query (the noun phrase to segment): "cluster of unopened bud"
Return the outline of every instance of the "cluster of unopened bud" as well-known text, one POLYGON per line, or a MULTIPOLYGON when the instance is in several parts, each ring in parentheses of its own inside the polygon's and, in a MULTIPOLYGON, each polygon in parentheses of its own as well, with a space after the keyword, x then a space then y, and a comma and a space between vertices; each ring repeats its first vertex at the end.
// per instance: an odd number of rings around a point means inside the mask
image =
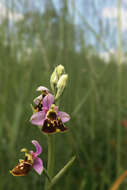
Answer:
POLYGON ((62 95, 63 91, 66 86, 68 77, 68 73, 67 75, 65 72, 64 66, 60 65, 58 65, 54 70, 51 76, 50 80, 50 84, 53 91, 55 95, 55 100, 56 100, 62 95))

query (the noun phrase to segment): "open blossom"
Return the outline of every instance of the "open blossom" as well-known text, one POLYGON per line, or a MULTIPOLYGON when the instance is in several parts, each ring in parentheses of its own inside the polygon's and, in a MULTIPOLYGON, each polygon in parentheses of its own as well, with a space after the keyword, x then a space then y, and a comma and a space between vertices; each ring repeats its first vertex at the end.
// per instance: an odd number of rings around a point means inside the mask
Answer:
POLYGON ((28 172, 32 170, 32 167, 40 176, 43 170, 43 164, 42 160, 37 156, 40 155, 42 151, 42 149, 39 143, 37 142, 39 141, 33 140, 32 141, 32 142, 34 145, 36 149, 36 152, 30 151, 28 153, 27 149, 23 148, 22 150, 21 148, 21 152, 25 152, 25 159, 23 160, 19 160, 19 163, 9 172, 14 176, 25 176, 28 172))
POLYGON ((43 86, 39 86, 36 90, 36 91, 40 91, 41 93, 41 95, 40 95, 33 100, 33 101, 36 105, 34 109, 35 112, 43 110, 42 109, 42 99, 49 93, 49 89, 43 86))
POLYGON ((42 103, 42 111, 41 111, 34 113, 30 119, 30 122, 38 126, 42 126, 42 131, 45 133, 50 133, 63 132, 67 130, 67 129, 64 125, 65 122, 69 121, 70 117, 67 113, 60 111, 58 111, 58 107, 55 105, 54 104, 54 97, 53 95, 49 93, 43 98, 42 103))

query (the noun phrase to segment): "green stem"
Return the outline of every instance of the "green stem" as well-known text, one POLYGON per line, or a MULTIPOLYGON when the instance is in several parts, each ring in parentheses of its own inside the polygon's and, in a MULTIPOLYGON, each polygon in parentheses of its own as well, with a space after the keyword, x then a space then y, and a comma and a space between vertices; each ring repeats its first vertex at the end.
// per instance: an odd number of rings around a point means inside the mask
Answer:
MULTIPOLYGON (((50 178, 51 179, 52 179, 54 166, 54 135, 48 135, 48 160, 47 171, 48 175, 50 178)), ((45 186, 45 190, 47 190, 50 183, 48 179, 46 179, 45 186)))
POLYGON ((44 168, 43 167, 43 172, 47 178, 50 183, 51 181, 51 180, 48 174, 46 169, 44 168))

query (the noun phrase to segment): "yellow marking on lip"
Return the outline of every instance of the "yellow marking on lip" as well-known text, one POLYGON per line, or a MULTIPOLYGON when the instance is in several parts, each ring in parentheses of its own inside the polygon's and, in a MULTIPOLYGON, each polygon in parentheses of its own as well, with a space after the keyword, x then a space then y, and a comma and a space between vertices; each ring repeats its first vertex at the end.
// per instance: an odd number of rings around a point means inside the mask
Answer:
POLYGON ((14 171, 10 170, 9 172, 14 176, 24 176, 26 174, 17 174, 17 175, 12 172, 14 171))
POLYGON ((56 132, 60 132, 60 129, 56 129, 56 132))

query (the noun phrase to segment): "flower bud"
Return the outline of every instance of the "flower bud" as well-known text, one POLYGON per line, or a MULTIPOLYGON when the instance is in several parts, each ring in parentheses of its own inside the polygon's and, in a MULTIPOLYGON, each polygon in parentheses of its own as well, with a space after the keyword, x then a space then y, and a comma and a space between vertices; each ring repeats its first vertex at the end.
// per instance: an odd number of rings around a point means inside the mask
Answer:
POLYGON ((58 99, 61 95, 62 94, 65 87, 67 83, 68 77, 68 75, 67 74, 63 74, 60 78, 57 84, 57 93, 55 99, 58 99))
POLYGON ((53 91, 54 93, 55 91, 55 90, 58 80, 57 71, 56 73, 56 68, 55 68, 50 78, 50 84, 53 91))
POLYGON ((56 67, 56 71, 58 78, 58 80, 61 76, 61 75, 65 73, 65 71, 64 66, 62 66, 61 64, 56 67))
POLYGON ((66 73, 65 72, 64 66, 60 65, 58 65, 54 70, 52 74, 50 79, 50 83, 51 87, 54 92, 55 93, 57 85, 57 83, 62 74, 66 73))

